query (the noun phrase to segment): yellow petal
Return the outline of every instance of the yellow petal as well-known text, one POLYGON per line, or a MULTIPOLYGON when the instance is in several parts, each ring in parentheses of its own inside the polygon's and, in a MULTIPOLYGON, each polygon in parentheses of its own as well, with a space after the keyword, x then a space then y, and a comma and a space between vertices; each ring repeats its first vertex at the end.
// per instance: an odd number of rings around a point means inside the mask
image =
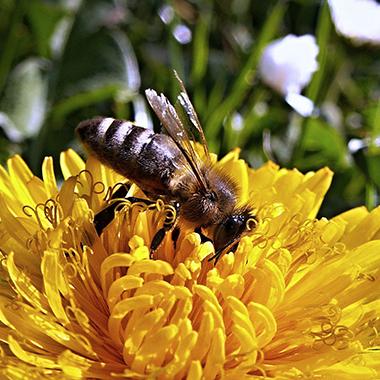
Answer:
POLYGON ((154 334, 148 337, 137 353, 133 362, 131 365, 132 370, 137 371, 135 372, 143 373, 145 369, 149 362, 152 362, 157 367, 161 366, 165 358, 165 356, 172 342, 175 338, 178 333, 178 327, 174 325, 165 326, 154 334))
POLYGON ((65 152, 62 152, 60 158, 60 162, 62 173, 65 179, 68 179, 69 177, 78 175, 79 173, 85 169, 85 164, 78 154, 73 151, 74 150, 70 149, 65 152))
POLYGON ((53 163, 52 157, 45 157, 42 167, 42 175, 46 193, 48 198, 52 198, 56 196, 58 190, 57 187, 56 176, 55 178, 53 163))
POLYGON ((64 294, 68 291, 60 288, 59 284, 65 281, 60 279, 62 271, 62 267, 59 266, 57 252, 45 251, 42 261, 41 266, 41 270, 44 277, 44 288, 51 308, 58 321, 64 325, 70 322, 62 303, 60 291, 64 294))
POLYGON ((21 360, 34 366, 48 368, 53 369, 57 369, 61 367, 56 363, 56 356, 52 355, 42 355, 34 354, 23 349, 19 343, 9 334, 8 340, 9 346, 12 351, 15 355, 17 357, 21 360))
POLYGON ((120 335, 120 326, 123 319, 129 312, 136 309, 140 309, 147 310, 154 306, 163 297, 159 296, 154 297, 149 295, 140 295, 140 296, 122 300, 116 304, 110 316, 108 325, 111 339, 120 347, 123 346, 120 335))
POLYGON ((190 365, 186 379, 187 380, 201 380, 202 378, 202 367, 200 361, 192 361, 190 365))
POLYGON ((21 245, 25 246, 30 237, 30 235, 24 227, 12 214, 9 210, 5 201, 2 193, 0 193, 0 216, 3 223, 9 235, 21 245))
POLYGON ((24 204, 34 206, 35 203, 30 193, 27 188, 27 183, 33 178, 33 174, 25 163, 20 156, 16 155, 12 158, 7 160, 7 165, 8 167, 10 180, 16 195, 24 204))
POLYGON ((342 239, 341 238, 341 243, 345 244, 348 249, 352 249, 372 239, 375 234, 380 230, 380 207, 378 207, 373 210, 363 219, 356 226, 353 230, 342 239))
POLYGON ((211 380, 217 378, 218 375, 222 377, 224 372, 223 370, 223 366, 225 359, 224 344, 225 346, 225 336, 223 330, 217 327, 211 334, 211 342, 210 351, 208 355, 208 359, 204 368, 203 374, 206 380, 211 380))
POLYGON ((14 262, 14 255, 12 251, 7 258, 7 266, 8 272, 12 281, 14 285, 17 289, 20 295, 21 295, 37 309, 45 313, 49 310, 48 304, 43 296, 30 281, 26 274, 20 271, 17 267, 14 262))

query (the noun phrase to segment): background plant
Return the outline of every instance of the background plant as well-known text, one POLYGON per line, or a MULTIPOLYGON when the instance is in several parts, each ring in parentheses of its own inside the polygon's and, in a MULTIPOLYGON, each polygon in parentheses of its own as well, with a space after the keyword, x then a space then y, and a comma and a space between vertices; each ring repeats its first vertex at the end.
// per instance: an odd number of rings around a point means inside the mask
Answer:
POLYGON ((380 186, 380 156, 377 142, 380 126, 379 102, 380 84, 380 48, 368 45, 356 46, 335 32, 327 2, 314 0, 284 1, 225 0, 219 1, 87 0, 3 0, 0 5, 0 159, 3 164, 9 156, 19 152, 37 174, 44 156, 51 155, 58 164, 58 154, 69 147, 80 150, 74 134, 75 127, 82 120, 98 115, 136 120, 140 125, 160 128, 148 107, 144 95, 145 88, 153 88, 174 100, 180 90, 173 74, 174 68, 184 81, 205 131, 211 150, 222 156, 237 145, 242 149, 242 157, 256 169, 269 158, 286 167, 295 167, 304 172, 327 165, 336 173, 333 184, 320 213, 329 217, 355 205, 364 204, 371 208, 377 205, 376 193, 380 186), (313 117, 302 118, 277 94, 260 81, 257 70, 260 54, 267 43, 288 34, 315 36, 320 50, 318 57, 319 68, 304 92, 317 105, 313 117), (352 149, 354 140, 358 149, 352 149))

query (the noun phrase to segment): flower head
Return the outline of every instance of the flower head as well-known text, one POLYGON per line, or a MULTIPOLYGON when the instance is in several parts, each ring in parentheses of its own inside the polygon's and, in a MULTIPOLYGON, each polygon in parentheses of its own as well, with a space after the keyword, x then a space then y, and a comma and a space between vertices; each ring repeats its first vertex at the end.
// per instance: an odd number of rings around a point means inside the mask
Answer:
POLYGON ((360 45, 367 43, 376 45, 380 44, 380 4, 374 0, 329 0, 329 3, 333 20, 338 33, 351 39, 355 44, 360 45))
MULTIPOLYGON (((110 379, 119 378, 142 379, 220 379, 254 378, 297 379, 303 378, 370 379, 380 376, 380 361, 378 357, 380 294, 379 286, 380 208, 369 213, 363 208, 354 209, 331 220, 314 219, 333 175, 328 169, 303 175, 296 170, 289 171, 268 163, 256 171, 248 168, 235 150, 217 163, 233 176, 241 186, 240 198, 257 206, 258 224, 252 235, 243 237, 235 252, 223 255, 216 265, 207 259, 213 255, 212 242, 202 243, 199 235, 179 221, 180 233, 176 240, 169 233, 151 260, 149 250, 151 240, 172 210, 160 201, 153 205, 126 202, 117 208, 114 218, 98 237, 93 221, 95 215, 107 205, 120 183, 126 181, 91 157, 85 164, 72 150, 62 153, 61 166, 66 181, 58 191, 51 158, 43 163, 43 181, 34 176, 18 155, 8 161, 8 172, 0 168, 0 246, 2 258, 0 296, 1 376, 7 379, 110 379)), ((143 197, 143 193, 133 184, 128 191, 129 196, 143 197)))
POLYGON ((299 37, 293 35, 289 35, 284 38, 272 42, 265 47, 259 62, 259 70, 262 80, 268 85, 280 93, 285 96, 286 101, 298 112, 304 116, 309 116, 313 109, 313 104, 310 99, 300 95, 302 89, 310 82, 312 74, 317 70, 318 64, 316 60, 319 50, 316 44, 314 36, 306 35, 299 37))

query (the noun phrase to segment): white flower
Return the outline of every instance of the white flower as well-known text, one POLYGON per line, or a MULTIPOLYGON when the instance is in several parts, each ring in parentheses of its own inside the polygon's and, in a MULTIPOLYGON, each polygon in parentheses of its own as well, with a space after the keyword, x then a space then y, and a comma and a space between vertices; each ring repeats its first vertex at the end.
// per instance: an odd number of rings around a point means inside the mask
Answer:
POLYGON ((329 3, 334 24, 338 33, 351 39, 357 45, 368 43, 373 44, 380 44, 380 4, 373 0, 328 0, 329 3))
POLYGON ((310 82, 312 74, 317 70, 318 64, 316 60, 319 50, 313 35, 306 35, 299 37, 293 35, 289 35, 282 39, 274 41, 265 48, 260 59, 259 66, 259 70, 262 80, 268 85, 285 96, 286 101, 298 112, 304 116, 308 116, 312 113, 314 106, 312 101, 304 96, 300 95, 302 89, 310 82))

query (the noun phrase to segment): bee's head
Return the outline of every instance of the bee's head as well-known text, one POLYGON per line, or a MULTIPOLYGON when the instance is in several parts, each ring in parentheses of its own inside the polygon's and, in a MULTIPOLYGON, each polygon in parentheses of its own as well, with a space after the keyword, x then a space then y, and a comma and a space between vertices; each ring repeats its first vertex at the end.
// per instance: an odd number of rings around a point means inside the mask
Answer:
POLYGON ((231 248, 245 232, 252 231, 255 227, 258 219, 255 217, 251 208, 247 207, 241 207, 234 210, 234 212, 224 217, 216 226, 213 235, 213 239, 215 250, 215 255, 208 260, 210 261, 215 259, 215 265, 221 254, 228 248, 231 248))

